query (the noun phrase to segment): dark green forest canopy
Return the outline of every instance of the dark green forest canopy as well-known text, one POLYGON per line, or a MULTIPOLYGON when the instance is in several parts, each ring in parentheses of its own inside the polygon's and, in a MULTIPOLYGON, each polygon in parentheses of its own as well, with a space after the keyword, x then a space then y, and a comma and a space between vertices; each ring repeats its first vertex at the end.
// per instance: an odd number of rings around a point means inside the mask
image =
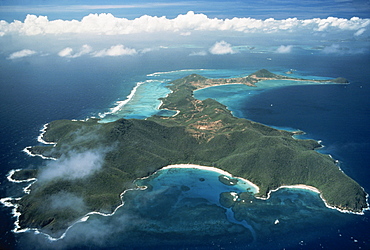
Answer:
MULTIPOLYGON (((237 177, 248 179, 260 187, 257 197, 266 197, 269 191, 284 185, 304 184, 317 188, 329 206, 355 212, 360 212, 367 207, 366 194, 361 186, 342 172, 331 158, 315 151, 321 145, 313 140, 302 140, 293 138, 294 133, 276 129, 248 120, 234 117, 226 107, 213 99, 198 100, 193 97, 193 91, 200 88, 215 85, 238 83, 254 86, 259 80, 274 79, 297 79, 276 75, 266 70, 262 70, 243 78, 219 79, 210 79, 194 74, 169 83, 172 93, 163 99, 161 109, 178 110, 177 115, 171 117, 153 116, 145 120, 129 119, 122 119, 109 123, 99 123, 99 119, 90 119, 86 121, 57 120, 49 123, 43 139, 57 144, 51 145, 29 147, 30 152, 48 157, 63 158, 72 153, 81 153, 89 150, 103 152, 104 160, 101 169, 83 178, 67 179, 59 176, 47 181, 37 181, 31 188, 31 192, 18 201, 18 211, 21 212, 20 223, 21 228, 37 228, 49 234, 59 235, 71 224, 91 211, 110 213, 121 203, 120 195, 123 191, 134 187, 133 180, 145 177, 166 166, 173 164, 195 164, 215 167, 226 171, 237 177), (82 198, 85 204, 78 209, 66 207, 59 209, 48 204, 51 196, 67 194, 82 198)), ((16 172, 13 178, 29 177, 33 175, 38 178, 39 171, 16 172)))

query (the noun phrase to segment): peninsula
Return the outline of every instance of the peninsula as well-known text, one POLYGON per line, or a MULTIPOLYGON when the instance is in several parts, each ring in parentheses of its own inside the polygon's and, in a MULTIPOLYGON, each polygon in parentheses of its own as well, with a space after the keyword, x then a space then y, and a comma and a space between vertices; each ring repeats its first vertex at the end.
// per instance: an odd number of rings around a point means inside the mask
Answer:
MULTIPOLYGON (((121 195, 126 189, 135 188, 133 180, 145 177, 166 166, 176 164, 194 164, 213 167, 229 172, 234 176, 250 180, 259 187, 259 192, 254 196, 267 199, 269 192, 282 186, 305 185, 317 189, 328 205, 342 210, 359 213, 368 206, 365 192, 361 186, 340 170, 332 158, 314 150, 322 146, 314 140, 293 139, 294 132, 275 129, 256 122, 234 117, 227 107, 212 99, 198 100, 194 98, 193 91, 206 87, 225 84, 245 84, 253 86, 260 80, 285 80, 308 81, 274 74, 266 70, 260 70, 246 77, 225 79, 210 79, 194 74, 171 82, 168 86, 172 92, 166 97, 161 99, 162 103, 160 109, 176 110, 177 114, 171 117, 153 116, 144 120, 132 119, 122 119, 109 123, 99 123, 99 119, 90 119, 86 121, 59 120, 48 123, 41 139, 50 144, 39 146, 27 147, 30 154, 59 159, 66 159, 72 153, 103 151, 102 167, 82 178, 66 178, 61 175, 42 181, 42 169, 18 171, 13 174, 12 179, 28 179, 34 177, 39 179, 30 188, 30 192, 19 200, 15 200, 17 210, 20 214, 18 223, 20 228, 35 228, 50 235, 60 235, 71 225, 89 212, 112 213, 122 202, 121 195), (74 198, 78 197, 83 200, 83 206, 78 207, 68 206, 61 208, 52 204, 53 197, 58 196, 64 197, 68 195, 74 198)), ((330 82, 346 83, 345 79, 339 78, 330 82)))

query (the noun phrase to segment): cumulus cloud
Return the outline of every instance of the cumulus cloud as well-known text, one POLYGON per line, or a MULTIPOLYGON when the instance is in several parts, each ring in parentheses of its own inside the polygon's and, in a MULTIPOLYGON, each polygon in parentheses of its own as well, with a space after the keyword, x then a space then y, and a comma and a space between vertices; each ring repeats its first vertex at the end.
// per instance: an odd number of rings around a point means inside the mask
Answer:
POLYGON ((23 49, 23 50, 15 52, 9 55, 8 59, 17 59, 25 57, 28 57, 33 55, 37 53, 36 51, 28 49, 23 49))
POLYGON ((81 21, 75 20, 50 20, 45 16, 28 15, 23 22, 17 20, 13 22, 9 23, 5 21, 0 21, 0 34, 3 35, 15 33, 29 36, 51 34, 100 34, 111 35, 162 32, 176 32, 187 35, 194 31, 235 31, 247 33, 273 33, 281 31, 293 32, 305 30, 313 32, 338 31, 350 30, 361 33, 361 29, 365 28, 370 25, 370 19, 363 19, 356 17, 349 19, 330 17, 323 19, 318 18, 302 20, 295 18, 290 18, 281 20, 277 20, 270 18, 265 20, 250 18, 237 18, 227 19, 209 18, 203 14, 198 14, 191 11, 184 15, 179 15, 173 19, 145 15, 135 19, 131 20, 124 18, 118 18, 109 13, 93 14, 83 17, 81 21))
POLYGON ((210 53, 213 54, 217 55, 232 54, 236 53, 232 48, 231 44, 228 43, 224 41, 219 41, 221 42, 216 42, 209 50, 210 53))
POLYGON ((81 47, 81 48, 77 53, 73 54, 73 49, 69 47, 66 47, 57 54, 61 57, 76 58, 89 53, 92 51, 92 47, 86 44, 81 47))
POLYGON ((124 45, 120 44, 119 45, 115 45, 110 47, 110 48, 95 52, 93 56, 95 57, 114 56, 133 55, 137 54, 137 51, 134 49, 125 47, 124 45))
POLYGON ((293 46, 291 45, 286 45, 288 46, 281 45, 281 46, 277 48, 276 53, 290 53, 292 50, 293 46))
POLYGON ((73 49, 69 47, 68 47, 66 48, 65 48, 58 53, 59 56, 62 57, 72 57, 72 55, 73 49))
MULTIPOLYGON (((61 57, 71 58, 75 58, 80 57, 80 56, 89 54, 94 57, 116 56, 130 55, 134 55, 138 53, 135 49, 125 47, 124 45, 120 44, 112 46, 109 48, 98 51, 93 52, 93 50, 91 46, 86 44, 81 47, 81 48, 78 52, 74 53, 74 51, 71 47, 67 47, 60 51, 59 51, 58 55, 61 57)), ((150 51, 153 49, 145 49, 141 51, 141 53, 145 53, 150 51)))
POLYGON ((70 152, 67 155, 63 155, 59 160, 49 162, 42 170, 41 168, 38 178, 39 181, 47 181, 55 179, 68 179, 68 180, 84 178, 91 175, 97 171, 101 169, 103 162, 105 153, 97 150, 91 150, 80 153, 70 152))

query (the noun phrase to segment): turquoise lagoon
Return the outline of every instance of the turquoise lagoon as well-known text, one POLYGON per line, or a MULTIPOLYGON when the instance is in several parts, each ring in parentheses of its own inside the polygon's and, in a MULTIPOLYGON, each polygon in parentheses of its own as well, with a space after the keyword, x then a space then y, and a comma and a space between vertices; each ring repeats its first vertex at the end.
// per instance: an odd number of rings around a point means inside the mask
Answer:
MULTIPOLYGON (((210 78, 226 78, 243 77, 255 72, 253 71, 210 69, 187 69, 183 70, 164 72, 159 72, 148 74, 146 80, 138 82, 132 91, 126 98, 117 101, 109 111, 104 113, 99 114, 102 122, 110 122, 122 118, 131 119, 129 118, 144 119, 153 115, 171 116, 176 114, 176 111, 164 110, 159 110, 161 103, 159 99, 167 96, 171 91, 167 88, 169 82, 186 76, 192 74, 198 74, 210 78)), ((258 82, 255 87, 251 87, 246 85, 234 84, 210 87, 198 90, 194 92, 194 98, 201 100, 209 98, 214 99, 227 106, 230 111, 236 116, 240 118, 247 118, 239 111, 243 108, 238 105, 250 97, 260 94, 267 90, 283 87, 292 86, 328 84, 331 83, 318 83, 307 81, 272 80, 258 82)), ((303 77, 296 74, 291 74, 288 76, 300 78, 328 80, 328 78, 324 77, 306 76, 303 77)), ((285 129, 291 130, 290 127, 285 129)))

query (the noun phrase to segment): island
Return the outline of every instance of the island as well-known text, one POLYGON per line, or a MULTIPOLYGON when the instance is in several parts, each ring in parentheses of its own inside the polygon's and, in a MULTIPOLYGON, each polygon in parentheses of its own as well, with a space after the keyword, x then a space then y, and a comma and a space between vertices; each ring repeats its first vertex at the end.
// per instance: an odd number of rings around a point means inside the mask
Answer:
MULTIPOLYGON (((255 87, 260 80, 285 80, 348 83, 344 78, 329 80, 312 80, 293 78, 274 74, 266 70, 260 70, 246 77, 225 79, 211 79, 195 74, 170 82, 167 87, 172 91, 167 97, 161 99, 162 103, 160 109, 178 111, 174 116, 163 116, 155 115, 146 119, 121 119, 108 123, 100 123, 98 119, 92 118, 84 121, 72 120, 59 120, 48 123, 40 138, 47 144, 28 147, 26 151, 30 154, 67 162, 71 155, 90 153, 101 166, 88 174, 82 170, 72 177, 69 171, 47 178, 41 168, 15 171, 11 176, 15 180, 38 178, 21 199, 13 200, 18 214, 18 229, 33 228, 50 235, 59 236, 69 227, 89 213, 111 214, 123 203, 122 198, 125 190, 139 188, 133 184, 135 180, 148 176, 167 166, 177 164, 193 164, 212 167, 231 173, 235 177, 246 179, 258 186, 258 193, 254 194, 255 198, 267 199, 272 191, 284 186, 310 187, 319 192, 327 206, 343 211, 359 213, 368 207, 366 193, 362 187, 342 171, 331 157, 315 151, 322 146, 315 140, 297 139, 293 137, 296 133, 277 129, 245 119, 235 117, 224 105, 212 99, 198 100, 194 98, 193 93, 196 89, 225 84, 244 84, 255 87), (55 197, 68 197, 76 201, 83 200, 83 206, 69 206, 53 203, 55 197)), ((233 207, 239 220, 243 220, 243 209, 248 208, 231 195, 225 193, 219 198, 226 207, 233 207)), ((235 185, 238 179, 230 179, 220 175, 220 181, 226 185, 235 185)), ((245 200, 252 194, 246 190, 241 196, 245 200)))

